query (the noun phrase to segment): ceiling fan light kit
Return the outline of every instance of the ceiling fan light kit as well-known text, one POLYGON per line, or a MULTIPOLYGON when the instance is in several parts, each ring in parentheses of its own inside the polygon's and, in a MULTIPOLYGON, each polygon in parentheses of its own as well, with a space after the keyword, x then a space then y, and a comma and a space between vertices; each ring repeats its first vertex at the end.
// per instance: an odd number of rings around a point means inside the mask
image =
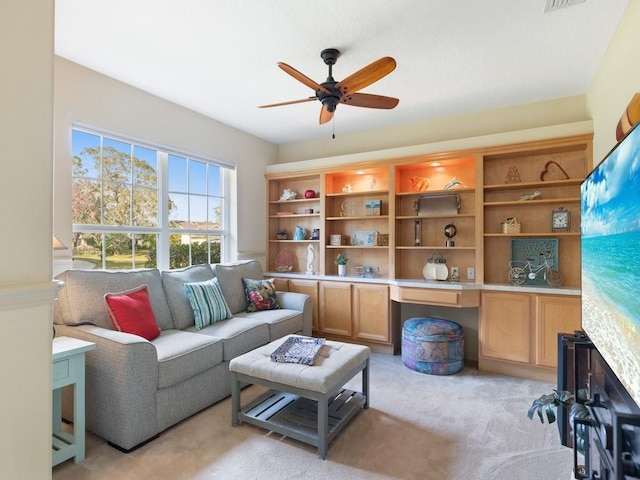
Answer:
POLYGON ((328 48, 321 51, 321 57, 328 68, 328 78, 323 82, 319 84, 294 68, 282 62, 277 63, 279 67, 294 78, 315 91, 315 95, 304 99, 266 105, 259 107, 264 108, 294 104, 317 100, 321 101, 322 107, 320 113, 319 123, 324 124, 331 120, 338 105, 342 103, 353 106, 380 109, 393 109, 399 102, 398 98, 361 93, 357 93, 362 89, 370 85, 393 71, 397 65, 392 57, 383 57, 364 67, 338 83, 333 77, 332 68, 340 55, 340 51, 334 48, 328 48))

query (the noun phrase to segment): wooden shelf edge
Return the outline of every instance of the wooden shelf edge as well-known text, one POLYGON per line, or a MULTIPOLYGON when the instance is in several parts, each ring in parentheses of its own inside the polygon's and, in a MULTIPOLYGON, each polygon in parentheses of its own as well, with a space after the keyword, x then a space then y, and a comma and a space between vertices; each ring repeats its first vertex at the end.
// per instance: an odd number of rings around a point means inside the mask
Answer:
POLYGON ((275 200, 269 201, 270 206, 271 205, 292 204, 299 203, 308 203, 310 202, 315 203, 319 203, 320 201, 320 197, 313 197, 315 198, 304 199, 306 198, 287 200, 275 200))
POLYGON ((396 216, 395 219, 398 220, 412 220, 435 219, 468 218, 474 218, 477 216, 474 214, 458 214, 454 215, 434 215, 414 216, 416 215, 410 216, 396 216))
POLYGON ((319 243, 319 240, 310 240, 312 239, 304 240, 285 240, 269 239, 270 244, 271 243, 310 243, 308 242, 315 243, 319 243))
POLYGON ((398 250, 475 250, 477 247, 469 246, 456 246, 452 247, 440 246, 402 246, 400 245, 395 247, 397 251, 398 250))
POLYGON ((535 200, 515 200, 511 201, 489 202, 484 202, 484 207, 516 206, 538 205, 555 204, 580 203, 580 197, 566 197, 564 198, 554 198, 535 200))
POLYGON ((294 214, 296 213, 289 215, 269 215, 270 220, 271 219, 275 219, 288 218, 294 217, 298 218, 303 217, 319 217, 320 215, 319 213, 307 214, 294 214))
POLYGON ((473 186, 468 188, 461 188, 445 190, 430 190, 418 192, 396 192, 396 196, 403 197, 417 196, 428 195, 440 195, 446 193, 474 193, 476 189, 473 186))
POLYGON ((335 217, 327 217, 326 220, 329 221, 335 221, 356 220, 373 220, 377 219, 384 220, 388 220, 389 216, 387 215, 371 215, 367 216, 357 216, 335 217))
POLYGON ((516 183, 494 184, 485 185, 483 190, 511 190, 536 187, 547 187, 570 186, 581 184, 584 180, 584 178, 572 178, 572 179, 549 181, 522 182, 516 183))
POLYGON ((390 193, 389 190, 372 190, 368 191, 364 191, 345 193, 339 192, 341 193, 326 193, 325 197, 359 197, 373 195, 387 195, 390 193))
POLYGON ((501 233, 484 233, 484 237, 512 237, 516 238, 537 237, 560 237, 567 236, 569 237, 574 236, 579 237, 581 232, 542 232, 534 233, 528 232, 530 233, 509 234, 501 233))
POLYGON ((388 249, 389 247, 388 245, 382 246, 375 245, 373 246, 369 246, 347 245, 326 245, 327 250, 328 249, 381 249, 388 249))

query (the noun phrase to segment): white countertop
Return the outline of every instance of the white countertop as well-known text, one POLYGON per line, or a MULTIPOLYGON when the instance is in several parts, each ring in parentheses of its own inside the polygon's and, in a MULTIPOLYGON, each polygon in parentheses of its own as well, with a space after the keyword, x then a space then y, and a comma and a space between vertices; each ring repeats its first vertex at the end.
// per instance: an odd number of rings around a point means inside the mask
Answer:
POLYGON ((558 288, 539 286, 516 286, 509 284, 482 284, 465 281, 446 281, 415 279, 390 279, 383 277, 364 277, 357 275, 351 275, 343 276, 296 273, 266 272, 265 276, 280 278, 290 278, 312 280, 347 282, 370 283, 393 285, 401 287, 414 288, 458 290, 507 291, 521 293, 530 293, 554 295, 581 295, 581 290, 577 288, 559 287, 558 288))

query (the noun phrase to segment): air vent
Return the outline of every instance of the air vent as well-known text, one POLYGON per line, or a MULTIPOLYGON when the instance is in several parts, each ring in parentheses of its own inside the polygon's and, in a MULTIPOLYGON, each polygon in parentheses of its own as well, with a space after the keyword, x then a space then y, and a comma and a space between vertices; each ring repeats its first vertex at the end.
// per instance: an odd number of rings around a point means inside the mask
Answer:
POLYGON ((587 0, 546 0, 545 2, 544 13, 554 11, 566 7, 572 6, 578 4, 583 3, 587 0))

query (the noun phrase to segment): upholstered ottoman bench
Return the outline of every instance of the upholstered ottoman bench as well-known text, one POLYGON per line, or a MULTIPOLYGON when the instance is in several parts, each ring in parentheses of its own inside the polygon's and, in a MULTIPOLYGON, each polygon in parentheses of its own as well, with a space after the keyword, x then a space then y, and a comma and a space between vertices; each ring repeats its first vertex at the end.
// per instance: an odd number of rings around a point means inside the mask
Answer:
POLYGON ((362 408, 368 408, 369 398, 369 369, 370 347, 327 340, 312 365, 271 361, 271 355, 290 335, 230 360, 229 368, 232 378, 232 425, 237 426, 242 422, 259 426, 317 447, 319 457, 325 460, 329 443, 362 408), (241 406, 241 387, 243 382, 265 386, 271 389, 245 406, 241 406), (342 387, 359 372, 362 372, 362 393, 349 390, 342 387))
POLYGON ((448 375, 457 373, 464 368, 464 339, 462 327, 458 323, 445 319, 417 317, 406 320, 403 326, 402 334, 401 355, 403 364, 409 368, 418 372, 436 375, 448 375))

